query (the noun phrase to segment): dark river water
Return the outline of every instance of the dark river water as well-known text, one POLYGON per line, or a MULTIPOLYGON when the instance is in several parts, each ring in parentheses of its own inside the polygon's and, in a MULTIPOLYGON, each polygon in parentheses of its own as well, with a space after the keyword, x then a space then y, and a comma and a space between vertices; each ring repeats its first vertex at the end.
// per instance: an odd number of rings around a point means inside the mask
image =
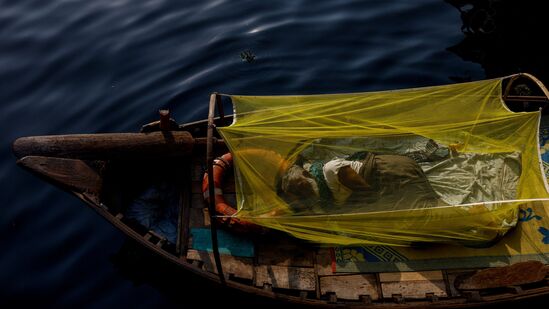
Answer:
POLYGON ((280 1, 47 0, 0 0, 0 121, 2 129, 0 155, 0 309, 34 304, 40 307, 69 308, 193 308, 212 306, 262 304, 241 295, 227 293, 176 270, 136 247, 117 230, 77 199, 43 182, 16 166, 9 144, 19 136, 55 134, 138 131, 142 124, 156 119, 158 109, 168 108, 179 123, 206 118, 209 94, 214 91, 232 94, 302 94, 368 91, 444 84, 494 77, 522 71, 532 73, 547 82, 549 75, 547 47, 541 46, 549 28, 540 1, 377 0, 347 1, 284 0, 280 1), (242 52, 249 52, 251 62, 241 58, 242 52))

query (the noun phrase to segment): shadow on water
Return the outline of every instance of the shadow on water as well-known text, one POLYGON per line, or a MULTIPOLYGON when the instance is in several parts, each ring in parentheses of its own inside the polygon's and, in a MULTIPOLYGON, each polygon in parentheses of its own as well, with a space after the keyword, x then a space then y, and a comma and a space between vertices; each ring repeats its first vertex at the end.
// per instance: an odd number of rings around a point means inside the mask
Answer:
MULTIPOLYGON (((543 43, 549 26, 549 20, 546 16, 545 2, 533 0, 511 0, 507 1, 495 0, 444 0, 459 10, 463 24, 461 29, 465 37, 461 42, 446 49, 467 61, 478 63, 482 66, 488 78, 503 76, 520 72, 532 73, 547 85, 549 82, 549 63, 546 58, 549 53, 549 47, 543 43)), ((466 81, 458 78, 452 78, 456 81, 466 81)))

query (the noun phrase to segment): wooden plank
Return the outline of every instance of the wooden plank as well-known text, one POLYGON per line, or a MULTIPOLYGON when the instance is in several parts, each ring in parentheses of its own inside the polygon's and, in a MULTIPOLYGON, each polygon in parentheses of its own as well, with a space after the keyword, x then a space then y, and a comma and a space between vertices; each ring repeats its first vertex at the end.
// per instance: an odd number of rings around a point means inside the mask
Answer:
MULTIPOLYGON (((189 228, 201 228, 206 226, 205 223, 204 211, 200 208, 190 208, 189 211, 189 228)), ((188 251, 192 244, 192 237, 187 238, 187 249, 188 251)), ((188 252, 187 254, 187 258, 189 256, 188 252)))
POLYGON ((405 299, 407 298, 418 299, 424 299, 428 293, 437 297, 447 297, 446 286, 442 271, 437 270, 435 271, 409 272, 402 272, 380 273, 379 278, 381 285, 382 294, 384 298, 391 298, 395 295, 399 295, 405 299))
POLYGON ((314 270, 313 268, 308 268, 290 267, 270 265, 260 265, 255 268, 255 285, 258 286, 270 285, 274 288, 292 289, 306 291, 314 291, 316 288, 316 280, 314 270))
MULTIPOLYGON (((253 262, 252 258, 235 257, 228 255, 221 254, 220 256, 224 274, 227 279, 231 275, 235 277, 252 280, 254 271, 253 262)), ((187 259, 195 261, 200 261, 203 263, 202 268, 210 272, 217 274, 217 267, 216 269, 213 253, 204 251, 200 251, 192 249, 189 249, 187 255, 187 259)))
POLYGON ((206 223, 203 209, 195 208, 191 208, 189 212, 190 218, 190 224, 189 222, 190 227, 205 227, 206 223))
MULTIPOLYGON (((189 247, 190 227, 190 221, 191 201, 192 197, 191 190, 191 184, 190 180, 186 177, 180 177, 179 184, 180 185, 179 200, 178 233, 176 243, 176 252, 181 256, 186 256, 189 247)), ((187 175, 190 174, 190 166, 185 165, 182 168, 183 175, 187 175)))
POLYGON ((193 181, 192 182, 192 193, 195 194, 200 194, 200 197, 201 195, 203 200, 202 183, 202 179, 199 180, 193 181))
POLYGON ((196 158, 192 160, 191 167, 192 165, 191 172, 191 179, 193 184, 195 183, 199 183, 201 187, 201 185, 203 178, 204 174, 204 170, 202 165, 204 164, 203 160, 198 161, 196 158))
POLYGON ((331 249, 329 248, 320 248, 319 250, 318 248, 316 255, 315 254, 317 272, 319 276, 326 276, 333 275, 332 262, 332 256, 331 249))
POLYGON ((209 212, 209 210, 208 208, 204 208, 200 210, 203 212, 204 224, 205 227, 209 227, 211 224, 209 212))
POLYGON ((357 274, 355 275, 343 275, 320 277, 320 285, 321 295, 325 295, 329 293, 335 293, 338 299, 359 300, 364 295, 369 295, 372 301, 379 299, 376 283, 376 278, 374 274, 357 274))
POLYGON ((395 295, 400 295, 405 298, 416 299, 422 299, 426 298, 426 293, 432 293, 432 295, 439 297, 447 297, 446 288, 444 280, 436 280, 432 281, 424 280, 417 280, 415 281, 391 282, 382 282, 381 284, 382 294, 384 298, 391 298, 395 295))
POLYGON ((36 156, 27 156, 17 161, 17 164, 63 187, 78 192, 89 192, 95 194, 99 194, 102 186, 102 178, 87 162, 76 159, 72 159, 36 156))
POLYGON ((543 281, 547 273, 547 269, 543 263, 538 261, 527 261, 517 263, 507 266, 490 268, 481 270, 468 277, 460 277, 456 279, 456 287, 460 290, 477 290, 495 288, 510 286, 515 286, 543 281))
POLYGON ((548 101, 548 98, 544 96, 507 96, 505 99, 506 103, 508 101, 517 101, 522 102, 526 101, 531 102, 544 102, 548 101))
POLYGON ((410 272, 401 272, 381 273, 379 274, 380 282, 399 282, 406 281, 429 280, 443 280, 443 276, 442 271, 438 270, 434 271, 410 272))
POLYGON ((263 265, 291 266, 298 267, 314 267, 313 260, 314 251, 309 248, 301 246, 297 243, 290 240, 285 239, 274 243, 272 242, 259 242, 257 245, 258 264, 263 265))
POLYGON ((199 208, 201 209, 206 207, 206 204, 204 200, 203 194, 201 192, 199 193, 193 193, 191 199, 191 207, 194 208, 199 208))
POLYGON ((194 140, 191 134, 185 131, 172 131, 168 132, 136 133, 114 133, 59 135, 22 137, 13 142, 13 151, 18 158, 26 156, 37 156, 91 159, 115 159, 185 156, 191 154, 194 144, 194 140))

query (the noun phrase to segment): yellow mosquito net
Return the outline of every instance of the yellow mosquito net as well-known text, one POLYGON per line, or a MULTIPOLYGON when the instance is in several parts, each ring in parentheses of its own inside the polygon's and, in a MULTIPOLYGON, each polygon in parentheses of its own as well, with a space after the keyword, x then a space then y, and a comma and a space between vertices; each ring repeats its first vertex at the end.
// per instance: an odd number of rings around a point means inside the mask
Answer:
POLYGON ((234 106, 234 123, 218 129, 234 157, 238 218, 266 227, 283 231, 296 237, 320 243, 345 245, 359 244, 407 245, 422 242, 484 243, 500 237, 516 225, 519 204, 548 198, 547 186, 542 171, 538 142, 540 112, 512 112, 504 105, 501 95, 503 78, 466 83, 391 91, 325 95, 279 96, 230 96, 234 106))

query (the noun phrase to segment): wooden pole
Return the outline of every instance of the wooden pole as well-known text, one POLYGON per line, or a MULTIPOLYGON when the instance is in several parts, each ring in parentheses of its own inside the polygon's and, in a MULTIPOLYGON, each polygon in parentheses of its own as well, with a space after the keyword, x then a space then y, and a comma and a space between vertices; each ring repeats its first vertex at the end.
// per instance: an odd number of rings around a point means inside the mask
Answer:
POLYGON ((169 131, 170 129, 170 114, 169 110, 159 110, 160 118, 160 122, 159 126, 161 131, 169 131))
POLYGON ((76 134, 68 135, 37 136, 23 137, 16 140, 12 146, 14 154, 19 158, 30 155, 35 156, 88 159, 115 159, 186 156, 191 154, 194 146, 194 139, 190 133, 185 131, 171 131, 167 132, 133 133, 76 134))
POLYGON ((225 118, 221 97, 219 94, 215 94, 215 99, 219 115, 219 122, 222 126, 225 125, 225 118))
POLYGON ((216 101, 217 101, 217 94, 213 93, 210 98, 207 134, 207 155, 208 181, 209 186, 208 190, 209 194, 209 204, 208 204, 210 219, 210 224, 213 253, 220 281, 222 285, 226 285, 220 258, 217 235, 217 221, 215 217, 216 212, 215 205, 215 192, 213 172, 213 164, 214 142, 213 131, 215 127, 214 121, 216 101))
POLYGON ((517 101, 521 102, 525 101, 536 102, 545 102, 549 101, 549 100, 547 97, 543 96, 512 96, 508 95, 505 100, 506 101, 517 101))

